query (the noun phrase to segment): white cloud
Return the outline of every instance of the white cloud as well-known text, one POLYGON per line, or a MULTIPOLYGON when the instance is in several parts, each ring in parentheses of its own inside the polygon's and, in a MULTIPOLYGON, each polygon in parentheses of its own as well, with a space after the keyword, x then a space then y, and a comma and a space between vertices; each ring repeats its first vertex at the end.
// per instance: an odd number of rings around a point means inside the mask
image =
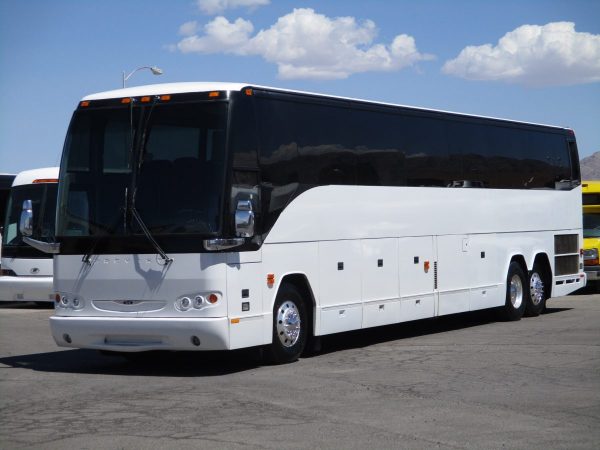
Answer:
POLYGON ((204 13, 208 15, 222 14, 228 9, 233 9, 241 7, 245 7, 251 10, 258 8, 258 7, 268 5, 271 0, 196 0, 196 3, 199 9, 204 13))
POLYGON ((600 81, 600 35, 575 31, 575 24, 571 22, 553 22, 543 26, 531 25, 523 25, 504 35, 495 47, 490 44, 465 47, 456 58, 446 62, 441 70, 445 73, 472 80, 487 80, 502 81, 533 86, 570 85, 600 81))
POLYGON ((417 49, 413 37, 404 34, 396 36, 390 45, 380 44, 373 44, 377 31, 375 24, 370 19, 358 24, 354 17, 338 17, 333 19, 308 9, 298 9, 280 18, 270 28, 262 30, 250 38, 253 28, 252 23, 239 18, 234 22, 230 22, 225 18, 220 16, 205 25, 202 36, 195 35, 187 37, 177 44, 177 48, 183 52, 215 53, 222 52, 240 55, 259 55, 269 62, 277 64, 279 76, 283 78, 343 79, 354 73, 373 71, 395 71, 411 66, 420 61, 433 59, 432 55, 422 54, 417 49))
POLYGON ((239 18, 234 22, 229 22, 225 17, 219 16, 204 26, 204 36, 193 35, 186 37, 177 44, 177 48, 184 53, 194 52, 203 53, 217 53, 221 52, 230 53, 239 53, 249 40, 249 36, 253 30, 253 26, 251 22, 239 18))
POLYGON ((185 36, 191 36, 195 34, 199 31, 199 27, 197 22, 195 21, 191 21, 183 24, 179 27, 179 34, 185 36))

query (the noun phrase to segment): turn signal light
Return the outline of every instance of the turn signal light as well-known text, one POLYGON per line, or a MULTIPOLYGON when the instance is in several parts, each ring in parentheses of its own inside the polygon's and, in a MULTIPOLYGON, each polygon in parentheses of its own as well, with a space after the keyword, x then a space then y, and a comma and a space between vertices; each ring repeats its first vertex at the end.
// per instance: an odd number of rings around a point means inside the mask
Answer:
POLYGON ((214 304, 218 301, 218 297, 216 294, 212 293, 213 294, 209 294, 206 299, 209 303, 214 304))
POLYGON ((584 261, 584 265, 587 266, 591 266, 600 265, 600 260, 598 259, 585 259, 584 261))

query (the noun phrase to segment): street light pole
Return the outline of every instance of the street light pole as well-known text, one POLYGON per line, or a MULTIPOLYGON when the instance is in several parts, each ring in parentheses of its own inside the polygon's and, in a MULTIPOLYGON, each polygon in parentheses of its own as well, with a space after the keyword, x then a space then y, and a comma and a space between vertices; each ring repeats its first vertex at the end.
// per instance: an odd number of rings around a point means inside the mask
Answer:
POLYGON ((155 66, 143 66, 137 68, 131 72, 130 72, 127 76, 125 71, 122 72, 122 87, 125 88, 125 84, 128 79, 136 72, 140 70, 147 69, 151 71, 153 75, 162 75, 163 73, 162 69, 159 68, 155 66))

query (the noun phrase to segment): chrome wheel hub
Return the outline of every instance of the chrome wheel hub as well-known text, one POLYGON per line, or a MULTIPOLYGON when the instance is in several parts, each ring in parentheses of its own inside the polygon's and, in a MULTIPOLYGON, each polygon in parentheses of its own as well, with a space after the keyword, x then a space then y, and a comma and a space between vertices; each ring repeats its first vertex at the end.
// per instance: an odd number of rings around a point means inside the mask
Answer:
POLYGON ((515 309, 519 309, 522 303, 523 299, 523 284, 520 277, 516 274, 511 277, 509 290, 510 294, 510 300, 512 305, 515 309))
POLYGON ((300 336, 301 328, 301 322, 298 310, 294 302, 290 301, 286 301, 281 304, 277 311, 276 320, 276 328, 278 337, 281 343, 285 347, 291 347, 297 342, 300 336))
POLYGON ((531 275, 530 282, 530 295, 532 303, 537 306, 543 301, 544 295, 544 284, 540 276, 536 271, 531 275))

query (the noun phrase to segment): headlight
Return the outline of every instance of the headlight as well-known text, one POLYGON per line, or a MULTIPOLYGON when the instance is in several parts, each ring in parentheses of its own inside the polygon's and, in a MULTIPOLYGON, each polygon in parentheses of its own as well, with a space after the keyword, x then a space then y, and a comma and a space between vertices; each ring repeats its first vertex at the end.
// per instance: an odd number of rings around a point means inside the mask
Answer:
POLYGON ((596 248, 592 248, 594 249, 584 249, 584 259, 598 259, 598 249, 596 248))
POLYGON ((186 311, 190 309, 192 305, 192 302, 189 297, 184 297, 177 299, 175 303, 175 307, 180 311, 186 311))
POLYGON ((79 310, 83 309, 84 305, 84 300, 80 297, 68 294, 60 293, 56 293, 55 298, 55 306, 58 308, 63 308, 68 309, 79 310))
POLYGON ((198 310, 213 306, 220 301, 220 294, 209 292, 210 293, 194 294, 190 295, 181 297, 175 300, 174 305, 176 310, 183 312, 191 310, 198 310))

